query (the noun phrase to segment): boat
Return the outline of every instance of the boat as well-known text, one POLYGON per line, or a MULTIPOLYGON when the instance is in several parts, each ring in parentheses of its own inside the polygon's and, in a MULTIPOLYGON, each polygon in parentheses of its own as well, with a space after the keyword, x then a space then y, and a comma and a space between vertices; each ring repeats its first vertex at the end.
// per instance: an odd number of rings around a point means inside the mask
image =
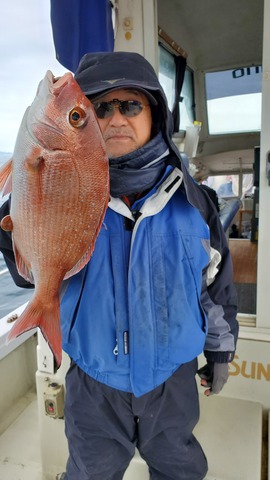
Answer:
MULTIPOLYGON (((85 2, 77 0, 78 12, 71 0, 65 0, 65 10, 60 2, 51 2, 51 23, 56 56, 64 68, 73 71, 81 55, 88 50, 114 50, 135 51, 145 56, 157 71, 174 114, 175 130, 173 138, 180 151, 186 156, 190 171, 196 181, 219 190, 219 212, 231 251, 234 268, 234 280, 238 290, 240 331, 235 360, 231 363, 229 381, 220 394, 207 398, 200 393, 201 419, 194 432, 207 454, 209 471, 205 480, 267 480, 270 469, 269 431, 270 427, 270 363, 269 359, 270 343, 270 254, 269 206, 270 202, 270 0, 235 0, 229 3, 222 0, 144 0, 138 1, 122 0, 89 2, 84 13, 82 9, 85 2), (70 44, 83 33, 80 47, 70 61, 70 44), (89 31, 96 22, 98 29, 90 40, 84 25, 89 24, 89 31), (182 71, 182 82, 176 82, 176 73, 182 71), (75 29, 69 28, 72 11, 75 29)), ((65 399, 65 375, 70 361, 64 353, 62 366, 55 374, 52 354, 39 330, 28 332, 6 346, 5 340, 12 323, 25 307, 25 303, 4 316, 0 322, 0 377, 1 381, 0 414, 0 480, 53 480, 64 471, 68 453, 64 430, 63 408, 65 399)), ((149 476, 146 465, 137 452, 124 476, 124 480, 147 480, 149 476)), ((204 359, 201 355, 198 362, 203 365, 204 359)))

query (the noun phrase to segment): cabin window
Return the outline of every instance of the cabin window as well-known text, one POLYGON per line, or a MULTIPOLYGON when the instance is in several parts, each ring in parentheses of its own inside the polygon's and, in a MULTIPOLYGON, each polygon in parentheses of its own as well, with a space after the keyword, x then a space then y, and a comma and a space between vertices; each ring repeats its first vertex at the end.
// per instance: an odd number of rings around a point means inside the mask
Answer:
MULTIPOLYGON (((186 67, 179 105, 180 121, 180 125, 179 129, 185 131, 187 127, 192 126, 195 119, 195 110, 194 91, 193 72, 189 67, 186 67)), ((165 92, 167 99, 169 108, 172 112, 175 96, 175 88, 176 70, 175 66, 174 55, 160 45, 159 48, 159 80, 165 92)))
POLYGON ((222 134, 252 132, 260 131, 261 127, 261 100, 262 78, 262 66, 251 66, 249 67, 242 67, 230 70, 215 72, 209 72, 205 74, 206 98, 207 104, 208 124, 209 134, 213 135, 222 134))
POLYGON ((174 56, 164 48, 161 45, 159 48, 159 80, 163 88, 167 98, 169 109, 172 111, 175 95, 175 81, 176 71, 175 67, 174 56))
POLYGON ((185 74, 183 85, 181 93, 181 101, 179 105, 180 111, 180 130, 186 130, 187 127, 192 126, 195 120, 195 109, 194 92, 193 73, 187 66, 185 74))

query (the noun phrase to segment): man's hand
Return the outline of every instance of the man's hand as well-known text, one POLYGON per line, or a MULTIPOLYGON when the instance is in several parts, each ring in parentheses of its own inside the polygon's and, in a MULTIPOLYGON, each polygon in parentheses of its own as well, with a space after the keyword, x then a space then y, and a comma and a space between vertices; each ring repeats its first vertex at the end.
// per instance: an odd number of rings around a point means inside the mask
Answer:
POLYGON ((222 389, 228 379, 229 374, 229 370, 228 363, 219 363, 209 362, 203 367, 197 371, 197 372, 201 379, 201 385, 207 388, 204 393, 207 397, 213 394, 218 394, 222 389))

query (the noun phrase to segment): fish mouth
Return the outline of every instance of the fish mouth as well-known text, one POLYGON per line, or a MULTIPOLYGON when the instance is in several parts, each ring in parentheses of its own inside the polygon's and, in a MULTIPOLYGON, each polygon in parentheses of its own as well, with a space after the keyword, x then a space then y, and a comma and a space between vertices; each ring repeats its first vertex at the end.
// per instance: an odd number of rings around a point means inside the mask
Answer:
POLYGON ((68 84, 72 77, 72 73, 68 72, 67 73, 60 77, 54 77, 52 73, 52 78, 50 79, 51 83, 51 92, 56 96, 58 96, 62 89, 68 84))
POLYGON ((58 96, 62 89, 73 79, 73 75, 69 72, 66 73, 62 76, 54 76, 52 72, 48 70, 45 75, 43 79, 39 83, 36 95, 36 97, 40 96, 42 97, 46 96, 46 93, 49 93, 53 95, 58 96))
POLYGON ((62 149, 58 147, 54 148, 51 143, 61 144, 61 141, 65 136, 64 132, 44 111, 43 105, 46 104, 48 95, 58 96, 60 92, 68 82, 71 74, 67 76, 66 74, 61 77, 55 77, 49 69, 39 84, 37 91, 35 100, 29 110, 26 121, 27 123, 26 127, 29 135, 32 138, 33 142, 50 151, 62 151, 62 149), (59 141, 52 142, 52 139, 60 139, 59 141), (37 107, 40 102, 39 109, 37 107))
POLYGON ((65 151, 66 149, 60 147, 64 144, 63 139, 66 139, 66 133, 61 126, 57 119, 51 117, 49 112, 46 107, 48 103, 54 102, 53 97, 56 98, 62 93, 66 86, 70 84, 73 80, 73 76, 71 72, 67 72, 62 77, 55 77, 49 69, 39 84, 35 98, 28 112, 26 120, 26 128, 33 142, 50 151, 65 151))

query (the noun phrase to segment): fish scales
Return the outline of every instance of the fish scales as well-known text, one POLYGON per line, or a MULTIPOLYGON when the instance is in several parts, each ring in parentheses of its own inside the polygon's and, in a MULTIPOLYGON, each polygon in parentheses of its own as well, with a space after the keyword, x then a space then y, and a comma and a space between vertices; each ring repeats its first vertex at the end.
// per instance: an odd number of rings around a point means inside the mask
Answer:
POLYGON ((81 91, 72 74, 68 73, 56 81, 51 72, 47 72, 39 88, 33 103, 26 111, 20 127, 10 168, 4 166, 0 175, 0 187, 4 185, 8 173, 12 173, 12 190, 10 215, 4 218, 0 224, 3 229, 12 231, 13 244, 18 271, 25 278, 35 284, 35 290, 33 298, 10 332, 9 340, 32 328, 39 327, 53 352, 57 367, 61 362, 61 342, 59 292, 63 279, 75 274, 89 261, 106 211, 109 195, 108 161, 103 140, 92 105, 81 91))

